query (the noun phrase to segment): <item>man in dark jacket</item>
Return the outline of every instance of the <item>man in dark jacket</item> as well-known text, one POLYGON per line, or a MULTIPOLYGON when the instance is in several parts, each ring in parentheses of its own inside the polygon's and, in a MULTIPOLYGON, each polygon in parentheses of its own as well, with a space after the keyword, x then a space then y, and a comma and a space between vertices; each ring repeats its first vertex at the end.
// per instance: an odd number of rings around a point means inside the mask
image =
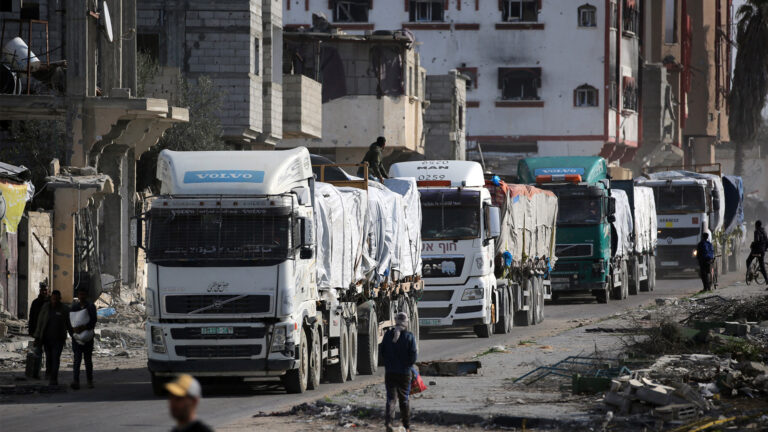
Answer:
POLYGON ((54 290, 51 295, 50 302, 44 305, 41 309, 38 319, 35 334, 35 346, 42 345, 45 351, 46 359, 46 373, 49 377, 49 385, 58 385, 58 374, 60 362, 60 358, 66 339, 68 331, 71 331, 68 318, 69 309, 61 303, 61 294, 58 290, 54 290))
MULTIPOLYGON (((388 177, 382 163, 382 150, 386 144, 386 140, 383 136, 379 136, 377 141, 371 144, 361 163, 368 163, 369 167, 369 174, 380 179, 386 179, 388 177)), ((363 178, 364 174, 362 167, 358 171, 358 176, 363 178)))
POLYGON ((709 233, 703 231, 702 235, 702 239, 697 246, 697 258, 699 262, 700 274, 703 284, 703 290, 708 292, 711 288, 712 282, 711 272, 715 257, 713 245, 709 240, 709 233))
MULTIPOLYGON (((88 388, 93 388, 93 370, 92 355, 94 347, 94 342, 93 338, 84 343, 77 341, 72 337, 72 347, 74 356, 73 369, 73 381, 71 385, 71 389, 78 390, 80 387, 80 369, 81 363, 84 359, 85 364, 87 383, 88 388)), ((94 330, 97 320, 97 312, 94 304, 88 301, 88 297, 89 291, 87 287, 79 287, 77 292, 78 302, 73 304, 71 312, 77 312, 84 309, 88 311, 89 319, 88 323, 74 328, 72 332, 79 333, 88 330, 94 330)))
POLYGON ((28 330, 30 336, 34 336, 39 315, 40 311, 45 304, 49 301, 48 290, 47 282, 44 281, 39 283, 39 293, 37 298, 31 303, 29 315, 28 320, 28 330))
POLYGON ((754 238, 750 248, 751 250, 746 262, 747 269, 749 269, 751 263, 754 259, 758 259, 759 269, 763 276, 767 284, 768 282, 768 273, 767 275, 764 260, 765 256, 765 252, 768 247, 768 238, 760 220, 758 220, 755 224, 754 238))
POLYGON ((177 426, 172 429, 172 432, 214 432, 211 428, 197 418, 197 408, 202 396, 201 386, 195 378, 186 374, 182 374, 175 380, 165 385, 165 387, 169 394, 169 405, 171 416, 177 421, 177 426))
POLYGON ((410 430, 409 413, 409 398, 412 375, 411 370, 417 359, 417 349, 415 339, 412 333, 407 330, 409 323, 408 315, 400 311, 395 318, 396 326, 385 333, 380 348, 380 354, 385 366, 386 408, 385 424, 388 432, 393 430, 391 425, 394 413, 395 398, 399 400, 400 411, 403 427, 408 431, 410 430))

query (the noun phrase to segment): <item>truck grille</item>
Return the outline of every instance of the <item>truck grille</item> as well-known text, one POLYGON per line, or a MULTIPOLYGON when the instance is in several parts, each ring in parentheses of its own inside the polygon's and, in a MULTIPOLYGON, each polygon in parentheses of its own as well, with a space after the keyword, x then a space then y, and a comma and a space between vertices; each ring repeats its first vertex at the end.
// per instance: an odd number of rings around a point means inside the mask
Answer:
POLYGON ((580 264, 576 262, 568 262, 558 261, 555 266, 553 272, 559 272, 578 273, 580 269, 580 264))
POLYGON ((465 260, 465 257, 441 257, 437 258, 429 258, 423 259, 422 274, 424 278, 437 278, 456 277, 461 276, 465 260))
POLYGON ((430 291, 424 290, 420 301, 451 301, 454 291, 450 290, 446 290, 430 291))
POLYGON ((592 244, 557 244, 556 247, 556 257, 592 257, 592 244))
POLYGON ((452 305, 447 307, 439 308, 419 308, 419 314, 420 318, 444 318, 448 316, 452 309, 452 305))
POLYGON ((266 295, 250 295, 234 300, 230 300, 239 296, 233 295, 170 295, 165 297, 165 306, 168 313, 186 314, 194 312, 202 314, 241 314, 264 313, 269 312, 270 308, 270 296, 266 295))
POLYGON ((171 337, 176 340, 188 340, 211 339, 217 340, 226 339, 259 339, 263 338, 266 332, 266 328, 250 327, 233 327, 233 334, 218 334, 214 335, 206 334, 202 334, 202 327, 185 327, 181 328, 171 328, 171 337))
POLYGON ((678 239, 683 238, 696 236, 698 237, 700 233, 700 228, 696 227, 692 228, 659 228, 658 238, 660 242, 668 238, 678 239))
POLYGON ((175 347, 176 355, 192 358, 211 358, 234 357, 249 357, 261 354, 261 345, 199 345, 183 345, 175 347))

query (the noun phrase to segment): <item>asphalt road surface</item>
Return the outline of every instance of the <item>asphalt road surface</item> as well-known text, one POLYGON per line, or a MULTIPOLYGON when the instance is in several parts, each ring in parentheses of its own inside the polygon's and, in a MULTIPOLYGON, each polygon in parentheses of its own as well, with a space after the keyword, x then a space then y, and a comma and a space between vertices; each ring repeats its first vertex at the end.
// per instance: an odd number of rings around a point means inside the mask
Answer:
MULTIPOLYGON (((97 371, 97 389, 46 395, 15 396, 0 406, 0 432, 22 431, 31 432, 55 429, 74 432, 96 430, 113 432, 124 431, 169 431, 172 426, 166 400, 153 396, 149 382, 149 375, 144 367, 117 371, 97 371)), ((682 296, 694 293, 702 288, 699 279, 667 279, 658 281, 655 292, 639 294, 623 301, 611 301, 607 304, 597 304, 590 298, 545 305, 545 323, 531 327, 518 327, 509 335, 495 335, 490 339, 479 339, 471 332, 436 332, 423 336, 420 345, 420 360, 430 360, 464 358, 483 351, 494 345, 515 344, 521 340, 551 335, 574 326, 574 320, 598 320, 626 309, 641 307, 653 302, 657 297, 682 296)), ((257 413, 278 411, 303 402, 310 402, 335 393, 343 389, 356 387, 383 380, 378 376, 358 376, 354 382, 343 384, 323 384, 319 391, 310 391, 302 395, 287 395, 279 385, 260 384, 251 386, 204 385, 204 398, 201 403, 199 417, 213 426, 221 426, 257 413)), ((721 284, 727 284, 741 278, 741 272, 721 276, 721 284)), ((67 383, 67 373, 59 380, 67 383)))

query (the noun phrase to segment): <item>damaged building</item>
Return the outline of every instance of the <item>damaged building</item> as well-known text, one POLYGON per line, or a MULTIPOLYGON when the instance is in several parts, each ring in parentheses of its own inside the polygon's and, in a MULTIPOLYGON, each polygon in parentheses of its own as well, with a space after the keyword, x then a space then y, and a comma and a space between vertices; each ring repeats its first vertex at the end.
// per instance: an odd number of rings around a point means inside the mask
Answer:
POLYGON ((424 122, 426 73, 416 52, 412 35, 402 31, 383 31, 368 35, 350 35, 332 28, 312 27, 284 33, 283 71, 289 76, 302 75, 322 83, 322 138, 287 138, 280 143, 279 147, 305 146, 313 152, 330 158, 338 163, 358 163, 378 135, 387 138, 386 154, 396 158, 421 157, 425 150, 424 122))
MULTIPOLYGON (((136 160, 153 145, 173 123, 188 121, 188 111, 183 108, 170 106, 165 99, 137 98, 136 45, 136 0, 124 0, 120 2, 67 0, 63 2, 3 2, 4 8, 0 13, 4 54, 0 71, 0 117, 5 121, 0 138, 3 146, 20 145, 12 141, 7 127, 13 122, 44 120, 63 125, 63 165, 70 168, 59 168, 58 161, 41 168, 48 177, 42 181, 51 200, 52 217, 35 218, 35 223, 28 223, 24 246, 30 251, 30 238, 41 238, 39 246, 51 261, 47 269, 35 258, 35 268, 26 267, 27 274, 18 276, 25 281, 26 298, 36 290, 35 282, 48 277, 52 289, 61 291, 65 303, 73 299, 74 287, 88 282, 94 295, 101 290, 102 282, 132 287, 136 280, 136 254, 129 241, 129 218, 136 210, 135 178, 136 160)), ((26 309, 20 305, 15 313, 26 309)))

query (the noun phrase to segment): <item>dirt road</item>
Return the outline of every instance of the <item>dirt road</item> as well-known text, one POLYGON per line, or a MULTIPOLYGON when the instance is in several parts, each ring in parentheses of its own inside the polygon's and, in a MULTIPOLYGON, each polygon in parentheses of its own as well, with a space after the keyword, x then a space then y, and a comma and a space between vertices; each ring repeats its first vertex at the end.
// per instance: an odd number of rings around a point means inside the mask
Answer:
MULTIPOLYGON (((72 391, 50 394, 37 394, 5 397, 0 404, 1 431, 47 431, 53 425, 62 430, 107 430, 111 432, 138 430, 147 431, 168 431, 171 425, 165 400, 153 396, 149 384, 149 376, 140 358, 134 364, 114 371, 105 361, 96 372, 97 389, 72 391)), ((516 328, 511 335, 496 335, 490 339, 477 339, 472 332, 436 333, 422 339, 420 349, 421 360, 465 358, 500 344, 514 345, 523 340, 538 339, 556 335, 576 326, 597 321, 631 308, 637 308, 652 303, 656 298, 689 295, 700 290, 700 281, 693 279, 659 280, 655 292, 633 296, 624 301, 612 301, 606 305, 597 304, 589 299, 545 306, 545 322, 538 326, 516 328)), ((354 382, 341 385, 324 384, 320 390, 298 395, 287 395, 279 385, 242 386, 235 388, 227 386, 205 385, 200 416, 212 425, 219 427, 250 417, 259 412, 270 412, 284 409, 303 402, 310 402, 337 393, 342 390, 359 388, 381 379, 377 377, 358 377, 354 382)), ((721 278, 724 284, 737 280, 742 275, 732 273, 721 278)), ((68 383, 72 374, 63 367, 60 382, 68 383)))

